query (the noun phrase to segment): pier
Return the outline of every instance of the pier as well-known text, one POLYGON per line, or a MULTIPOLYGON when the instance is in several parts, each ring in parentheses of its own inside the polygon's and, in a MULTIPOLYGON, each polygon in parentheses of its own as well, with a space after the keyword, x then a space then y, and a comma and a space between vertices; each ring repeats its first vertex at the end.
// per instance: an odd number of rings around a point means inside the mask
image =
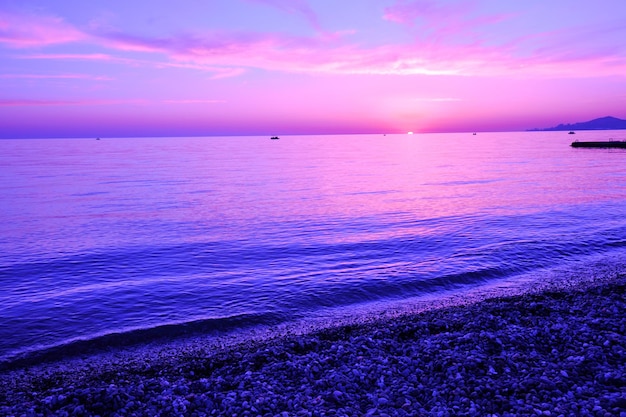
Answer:
POLYGON ((626 148, 626 141, 620 140, 611 140, 607 141, 575 141, 571 143, 571 146, 577 148, 626 148))

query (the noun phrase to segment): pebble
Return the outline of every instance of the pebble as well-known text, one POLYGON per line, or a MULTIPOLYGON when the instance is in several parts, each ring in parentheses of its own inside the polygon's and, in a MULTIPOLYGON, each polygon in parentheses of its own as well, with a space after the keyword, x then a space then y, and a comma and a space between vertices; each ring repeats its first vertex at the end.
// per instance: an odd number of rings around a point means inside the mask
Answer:
POLYGON ((490 299, 475 304, 461 305, 347 326, 339 326, 302 334, 247 341, 217 349, 202 344, 182 347, 168 355, 154 354, 147 348, 143 355, 79 358, 0 371, 0 415, 14 416, 130 415, 348 416, 355 415, 380 416, 419 416, 610 415, 626 417, 626 394, 623 390, 626 372, 626 275, 619 275, 612 280, 583 288, 490 299))

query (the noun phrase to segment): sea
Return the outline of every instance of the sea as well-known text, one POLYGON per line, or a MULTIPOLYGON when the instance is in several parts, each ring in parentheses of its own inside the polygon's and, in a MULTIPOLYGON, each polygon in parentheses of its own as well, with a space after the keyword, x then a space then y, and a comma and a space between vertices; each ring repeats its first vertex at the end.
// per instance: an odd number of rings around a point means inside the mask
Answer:
POLYGON ((346 315, 367 314, 368 306, 390 306, 474 291, 483 286, 527 284, 551 271, 588 271, 587 265, 609 264, 626 258, 626 150, 570 148, 572 140, 626 140, 626 131, 582 131, 572 135, 562 132, 449 133, 445 134, 282 136, 276 141, 268 137, 112 138, 0 140, 0 362, 6 363, 32 355, 88 344, 121 344, 206 333, 213 335, 243 333, 259 326, 274 326, 323 319, 331 322, 346 315))

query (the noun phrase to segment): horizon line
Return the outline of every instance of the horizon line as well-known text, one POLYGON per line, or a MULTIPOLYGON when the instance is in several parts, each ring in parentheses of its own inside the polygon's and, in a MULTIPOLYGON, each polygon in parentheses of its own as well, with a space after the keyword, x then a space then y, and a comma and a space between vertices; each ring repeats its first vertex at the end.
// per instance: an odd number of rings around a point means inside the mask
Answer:
MULTIPOLYGON (((41 139, 45 140, 50 139, 86 139, 90 140, 113 139, 132 139, 155 138, 218 138, 223 137, 234 138, 239 137, 243 138, 248 137, 270 137, 274 136, 285 137, 312 136, 354 136, 358 135, 367 136, 406 136, 448 134, 463 134, 476 135, 480 133, 524 133, 547 132, 565 132, 568 130, 534 129, 527 129, 521 130, 513 129, 511 130, 478 130, 474 131, 470 130, 464 131, 431 131, 387 132, 365 133, 306 133, 264 134, 220 134, 198 135, 145 135, 127 136, 123 135, 105 136, 39 136, 17 137, 6 137, 0 136, 0 140, 34 140, 41 139)), ((578 129, 581 131, 602 131, 623 130, 625 129, 578 129)))

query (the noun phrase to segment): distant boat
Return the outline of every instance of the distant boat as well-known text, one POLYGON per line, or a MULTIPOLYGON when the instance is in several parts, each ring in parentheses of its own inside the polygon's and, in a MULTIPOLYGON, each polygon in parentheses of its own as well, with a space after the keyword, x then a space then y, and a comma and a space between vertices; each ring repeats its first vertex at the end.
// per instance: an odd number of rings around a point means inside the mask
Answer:
POLYGON ((589 141, 587 142, 575 141, 571 143, 571 147, 580 148, 626 148, 626 140, 610 140, 608 141, 589 141))
POLYGON ((476 135, 476 132, 474 132, 473 135, 476 135))
POLYGON ((277 140, 280 138, 277 136, 273 136, 269 139, 273 140, 277 140))
POLYGON ((572 135, 570 134, 575 134, 575 132, 573 131, 569 131, 568 135, 569 134, 572 135))
POLYGON ((98 138, 97 136, 96 140, 100 140, 99 136, 98 138))

